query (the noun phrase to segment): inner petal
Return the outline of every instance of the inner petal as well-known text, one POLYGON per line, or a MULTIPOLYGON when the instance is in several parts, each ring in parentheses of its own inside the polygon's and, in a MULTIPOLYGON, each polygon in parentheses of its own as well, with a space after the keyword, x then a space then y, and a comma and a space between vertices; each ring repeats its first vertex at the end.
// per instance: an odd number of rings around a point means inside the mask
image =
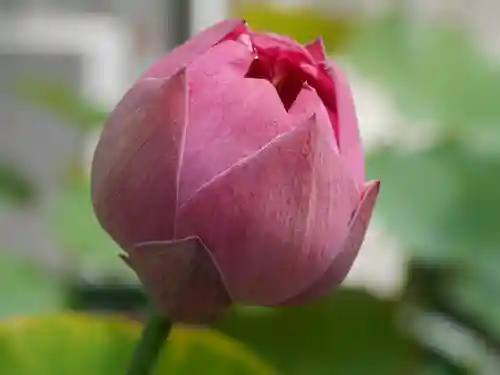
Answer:
POLYGON ((251 33, 250 38, 246 40, 254 54, 254 59, 246 75, 247 78, 264 79, 272 83, 275 88, 282 103, 286 111, 290 109, 305 84, 314 80, 316 68, 314 60, 305 48, 293 40, 268 34, 251 33))
POLYGON ((279 58, 274 60, 267 57, 258 55, 252 63, 246 75, 247 78, 254 78, 267 80, 273 84, 286 111, 290 109, 306 82, 306 77, 299 67, 293 65, 293 62, 287 58, 279 58))

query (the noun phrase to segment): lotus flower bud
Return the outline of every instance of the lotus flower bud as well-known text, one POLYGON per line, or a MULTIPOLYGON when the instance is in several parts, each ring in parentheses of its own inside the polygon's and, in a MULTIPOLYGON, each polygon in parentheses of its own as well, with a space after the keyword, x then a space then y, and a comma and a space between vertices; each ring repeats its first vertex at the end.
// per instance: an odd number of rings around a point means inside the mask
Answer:
POLYGON ((125 260, 132 267, 159 308, 176 320, 186 322, 206 322, 234 302, 247 305, 276 306, 293 306, 324 297, 345 278, 362 244, 379 190, 379 181, 365 182, 364 159, 352 96, 346 78, 338 66, 328 63, 321 39, 304 46, 284 36, 252 32, 242 20, 227 20, 212 26, 163 57, 143 74, 114 109, 103 131, 94 156, 92 168, 92 198, 96 215, 101 225, 125 252, 125 260))

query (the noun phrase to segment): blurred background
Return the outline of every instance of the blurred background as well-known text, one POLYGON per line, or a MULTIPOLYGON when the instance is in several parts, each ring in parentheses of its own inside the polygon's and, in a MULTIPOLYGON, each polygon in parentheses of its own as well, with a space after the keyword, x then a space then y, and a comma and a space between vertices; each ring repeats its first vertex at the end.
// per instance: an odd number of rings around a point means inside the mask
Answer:
POLYGON ((46 314, 72 310, 139 315, 147 304, 134 276, 116 256, 119 250, 98 227, 89 199, 89 163, 105 117, 140 73, 159 56, 211 24, 229 16, 244 17, 252 28, 287 34, 305 43, 322 34, 329 54, 343 67, 351 81, 367 156, 368 176, 382 180, 382 190, 374 221, 360 255, 343 288, 328 299, 306 307, 284 310, 237 308, 214 328, 241 343, 281 374, 312 375, 500 374, 500 193, 495 191, 500 184, 500 42, 499 5, 493 0, 311 0, 0 0, 0 319, 16 316, 46 314))

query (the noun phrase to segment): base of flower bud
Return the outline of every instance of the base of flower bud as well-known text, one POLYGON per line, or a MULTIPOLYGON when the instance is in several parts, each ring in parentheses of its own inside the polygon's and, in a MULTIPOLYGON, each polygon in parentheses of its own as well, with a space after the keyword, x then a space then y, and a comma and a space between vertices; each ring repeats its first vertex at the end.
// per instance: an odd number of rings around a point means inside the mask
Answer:
POLYGON ((136 273, 158 310, 170 317, 173 321, 189 324, 203 324, 210 323, 229 307, 232 302, 220 272, 209 251, 198 237, 190 237, 180 240, 143 243, 129 250, 127 256, 122 257, 125 261, 136 273))

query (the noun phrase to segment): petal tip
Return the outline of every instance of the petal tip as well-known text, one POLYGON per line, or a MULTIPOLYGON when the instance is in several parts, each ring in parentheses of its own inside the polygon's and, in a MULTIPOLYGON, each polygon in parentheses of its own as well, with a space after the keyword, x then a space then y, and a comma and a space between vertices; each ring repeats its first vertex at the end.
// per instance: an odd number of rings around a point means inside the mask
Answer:
POLYGON ((320 36, 319 36, 311 42, 305 45, 306 50, 308 51, 317 63, 325 63, 327 59, 326 48, 325 49, 324 39, 320 36))
POLYGON ((204 53, 217 44, 224 40, 229 36, 235 33, 237 34, 246 30, 246 25, 243 19, 225 19, 203 30, 186 42, 178 46, 155 63, 143 73, 142 78, 155 77, 169 77, 175 74, 178 70, 191 64, 196 58, 204 53))
POLYGON ((365 182, 365 187, 363 197, 364 198, 366 197, 375 198, 379 195, 381 186, 381 181, 379 180, 373 180, 366 183, 365 182))

